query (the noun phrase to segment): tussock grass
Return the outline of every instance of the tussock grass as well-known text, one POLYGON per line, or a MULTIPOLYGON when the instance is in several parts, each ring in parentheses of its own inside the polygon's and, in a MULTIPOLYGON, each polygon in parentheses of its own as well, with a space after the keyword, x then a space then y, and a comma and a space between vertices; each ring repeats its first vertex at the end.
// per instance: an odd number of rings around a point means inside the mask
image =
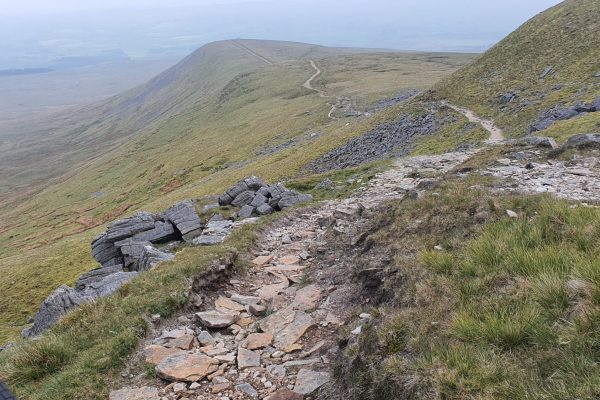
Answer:
POLYGON ((382 394, 401 399, 441 398, 446 399, 596 399, 600 393, 600 260, 600 210, 581 206, 573 207, 567 202, 546 197, 492 196, 486 190, 494 181, 480 182, 475 190, 473 177, 461 180, 451 179, 436 190, 436 195, 394 204, 391 218, 382 219, 380 228, 372 237, 374 247, 382 246, 401 256, 395 257, 398 277, 385 286, 395 293, 395 299, 387 304, 358 344, 350 347, 344 367, 338 367, 337 376, 350 386, 350 399, 379 399, 382 394), (356 385, 345 379, 356 371, 361 374, 361 383, 356 385), (519 218, 506 217, 505 209, 517 210, 519 218), (443 244, 441 252, 432 248, 438 244, 443 244))

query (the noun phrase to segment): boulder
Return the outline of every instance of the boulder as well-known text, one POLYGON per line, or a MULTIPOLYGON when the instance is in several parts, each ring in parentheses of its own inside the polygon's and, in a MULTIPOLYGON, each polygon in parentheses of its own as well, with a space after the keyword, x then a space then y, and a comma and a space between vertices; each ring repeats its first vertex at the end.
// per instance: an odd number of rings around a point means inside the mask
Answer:
POLYGON ((88 284, 82 292, 81 290, 82 295, 89 298, 90 300, 110 295, 136 276, 137 276, 137 272, 116 272, 118 273, 111 274, 98 281, 95 281, 88 284))
POLYGON ((186 241, 190 241, 194 238, 200 235, 203 225, 195 209, 194 203, 189 199, 176 204, 168 209, 163 214, 166 220, 170 221, 177 229, 186 241))
POLYGON ((325 384, 330 381, 330 376, 328 372, 322 372, 314 371, 307 369, 301 369, 298 373, 295 384, 294 388, 294 392, 299 393, 305 395, 309 395, 313 393, 318 389, 325 384))
POLYGON ((558 147, 556 142, 554 139, 547 137, 532 136, 528 136, 521 139, 521 144, 532 146, 544 148, 554 148, 558 147))
POLYGON ((83 275, 77 283, 76 289, 63 285, 57 289, 43 302, 34 318, 33 325, 22 332, 22 336, 26 338, 36 336, 55 325, 63 315, 81 305, 111 294, 137 275, 137 272, 127 272, 119 271, 115 267, 116 272, 105 275, 97 273, 105 269, 95 270, 83 275))
POLYGON ((139 241, 129 238, 124 240, 119 241, 114 244, 116 248, 118 248, 123 256, 124 267, 129 268, 133 265, 137 263, 137 260, 141 259, 144 251, 144 246, 151 246, 151 242, 139 241))
POLYGON ((92 242, 92 255, 97 262, 106 267, 121 264, 123 264, 122 255, 117 247, 115 247, 113 242, 107 240, 107 236, 105 232, 103 234, 95 238, 92 242))
POLYGON ((225 193, 233 199, 234 199, 240 194, 244 192, 249 190, 248 186, 244 181, 240 181, 235 185, 225 192, 225 193))
POLYGON ((600 147, 600 133, 591 133, 585 134, 575 135, 568 139, 566 143, 561 146, 565 149, 569 149, 576 148, 580 149, 585 148, 596 148, 600 147))
POLYGON ((308 194, 302 194, 295 192, 291 191, 283 194, 280 201, 278 203, 279 208, 284 209, 300 203, 305 202, 312 201, 312 196, 308 194))
POLYGON ((253 200, 255 196, 255 192, 249 191, 249 190, 241 193, 237 196, 235 198, 232 202, 231 205, 235 206, 236 207, 241 207, 245 205, 249 205, 253 200))
POLYGON ((246 218, 250 218, 254 212, 255 210, 255 208, 253 206, 249 205, 243 205, 239 213, 239 217, 244 219, 246 218))
POLYGON ((157 375, 163 379, 170 381, 179 381, 194 382, 199 381, 211 373, 216 371, 218 367, 219 361, 215 359, 202 354, 196 353, 192 354, 185 353, 181 354, 176 354, 165 358, 156 368, 157 375))
POLYGON ((135 234, 149 230, 154 229, 156 220, 159 220, 159 217, 149 212, 138 212, 132 216, 124 219, 118 220, 108 225, 106 233, 105 240, 109 242, 114 242, 134 236, 135 234))
POLYGON ((132 238, 138 241, 154 243, 162 243, 174 240, 178 239, 177 238, 175 230, 173 226, 170 222, 156 221, 153 229, 136 234, 132 238))
POLYGON ((133 239, 127 239, 114 244, 121 250, 124 257, 124 266, 134 271, 147 271, 160 262, 170 260, 174 258, 174 255, 163 252, 153 247, 150 242, 139 242, 133 239))
POLYGON ((259 193, 256 193, 254 198, 250 204, 251 206, 256 208, 268 202, 268 198, 265 196, 259 193))
POLYGON ((259 178, 255 176, 251 176, 244 179, 243 182, 247 185, 248 189, 249 189, 256 192, 257 191, 266 186, 266 184, 259 178))
POLYGON ((260 215, 262 216, 272 214, 275 210, 268 204, 264 204, 258 207, 257 206, 256 212, 260 215))
POLYGON ((93 283, 101 281, 108 276, 119 272, 123 272, 123 265, 115 265, 109 267, 99 268, 83 274, 78 280, 75 285, 75 289, 80 291, 85 289, 85 288, 93 283))
POLYGON ((218 204, 221 206, 226 206, 230 205, 233 200, 233 199, 229 194, 225 193, 218 197, 218 204))
POLYGON ((33 325, 22 332, 22 336, 26 338, 36 336, 48 329, 58 322, 61 316, 89 300, 83 297, 70 286, 62 285, 46 298, 34 318, 33 325))
POLYGON ((226 312, 222 311, 212 310, 213 311, 208 311, 196 313, 195 316, 196 320, 203 326, 207 328, 219 329, 220 328, 225 328, 235 323, 239 318, 239 312, 226 312))
POLYGON ((142 258, 138 261, 136 270, 141 272, 149 270, 160 262, 169 261, 175 258, 175 255, 161 251, 157 249, 152 246, 145 246, 142 254, 142 258))

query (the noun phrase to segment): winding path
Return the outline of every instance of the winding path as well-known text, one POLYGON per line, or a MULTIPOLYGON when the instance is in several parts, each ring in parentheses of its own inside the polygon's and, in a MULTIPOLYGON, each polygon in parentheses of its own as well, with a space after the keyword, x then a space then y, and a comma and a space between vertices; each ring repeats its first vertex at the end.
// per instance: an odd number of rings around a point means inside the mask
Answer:
MULTIPOLYGON (((311 65, 315 70, 315 72, 302 86, 307 89, 317 92, 321 98, 335 98, 326 94, 323 90, 317 89, 312 86, 312 83, 322 72, 315 62, 314 60, 309 60, 311 65)), ((332 115, 336 109, 336 105, 332 103, 332 107, 327 117, 334 120, 338 119, 332 115)))
POLYGON ((456 106, 445 101, 443 101, 442 104, 462 114, 471 122, 479 124, 486 130, 490 133, 490 138, 486 142, 489 144, 498 144, 502 142, 506 139, 502 130, 496 126, 492 120, 488 120, 480 118, 472 111, 468 109, 456 106))

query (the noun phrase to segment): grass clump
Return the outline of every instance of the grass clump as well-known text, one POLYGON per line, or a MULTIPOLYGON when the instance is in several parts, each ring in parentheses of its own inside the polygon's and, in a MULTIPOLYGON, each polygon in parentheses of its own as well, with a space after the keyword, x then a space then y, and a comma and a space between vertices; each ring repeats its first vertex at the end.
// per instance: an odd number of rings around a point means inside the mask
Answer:
POLYGON ((441 398, 446 399, 595 399, 600 393, 600 294, 600 210, 571 204, 544 196, 525 197, 490 195, 486 188, 494 182, 480 182, 476 186, 470 178, 448 180, 432 195, 395 204, 392 212, 373 235, 372 247, 399 255, 395 258, 396 278, 385 286, 396 294, 394 298, 383 306, 384 310, 349 353, 346 365, 337 372, 340 379, 356 370, 362 374, 360 388, 350 385, 350 399, 378 399, 382 392, 403 399, 441 398), (509 218, 505 209, 517 210, 520 218, 509 218))

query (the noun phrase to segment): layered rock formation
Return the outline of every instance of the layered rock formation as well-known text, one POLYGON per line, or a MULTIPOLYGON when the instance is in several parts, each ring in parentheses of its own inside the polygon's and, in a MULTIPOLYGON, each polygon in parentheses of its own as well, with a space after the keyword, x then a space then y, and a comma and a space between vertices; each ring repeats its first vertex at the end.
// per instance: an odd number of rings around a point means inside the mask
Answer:
POLYGON ((600 112, 600 97, 597 97, 594 101, 588 104, 578 103, 572 106, 558 105, 551 109, 540 114, 536 122, 529 126, 528 133, 543 131, 548 128, 557 121, 568 120, 589 113, 600 112))
POLYGON ((219 197, 219 205, 230 205, 242 208, 230 218, 226 220, 220 213, 215 213, 206 224, 203 223, 192 200, 186 200, 178 203, 159 214, 142 211, 129 217, 112 222, 107 227, 106 231, 92 241, 92 256, 102 267, 81 275, 74 288, 64 285, 58 288, 44 301, 34 319, 33 325, 23 331, 22 337, 30 337, 35 336, 50 328, 67 312, 83 304, 111 294, 139 273, 147 271, 160 262, 171 260, 175 257, 169 250, 182 241, 195 245, 213 245, 221 243, 238 223, 234 220, 269 214, 291 206, 297 203, 311 200, 312 196, 303 194, 287 189, 283 184, 267 185, 259 178, 252 176, 242 180, 232 187, 219 197))

